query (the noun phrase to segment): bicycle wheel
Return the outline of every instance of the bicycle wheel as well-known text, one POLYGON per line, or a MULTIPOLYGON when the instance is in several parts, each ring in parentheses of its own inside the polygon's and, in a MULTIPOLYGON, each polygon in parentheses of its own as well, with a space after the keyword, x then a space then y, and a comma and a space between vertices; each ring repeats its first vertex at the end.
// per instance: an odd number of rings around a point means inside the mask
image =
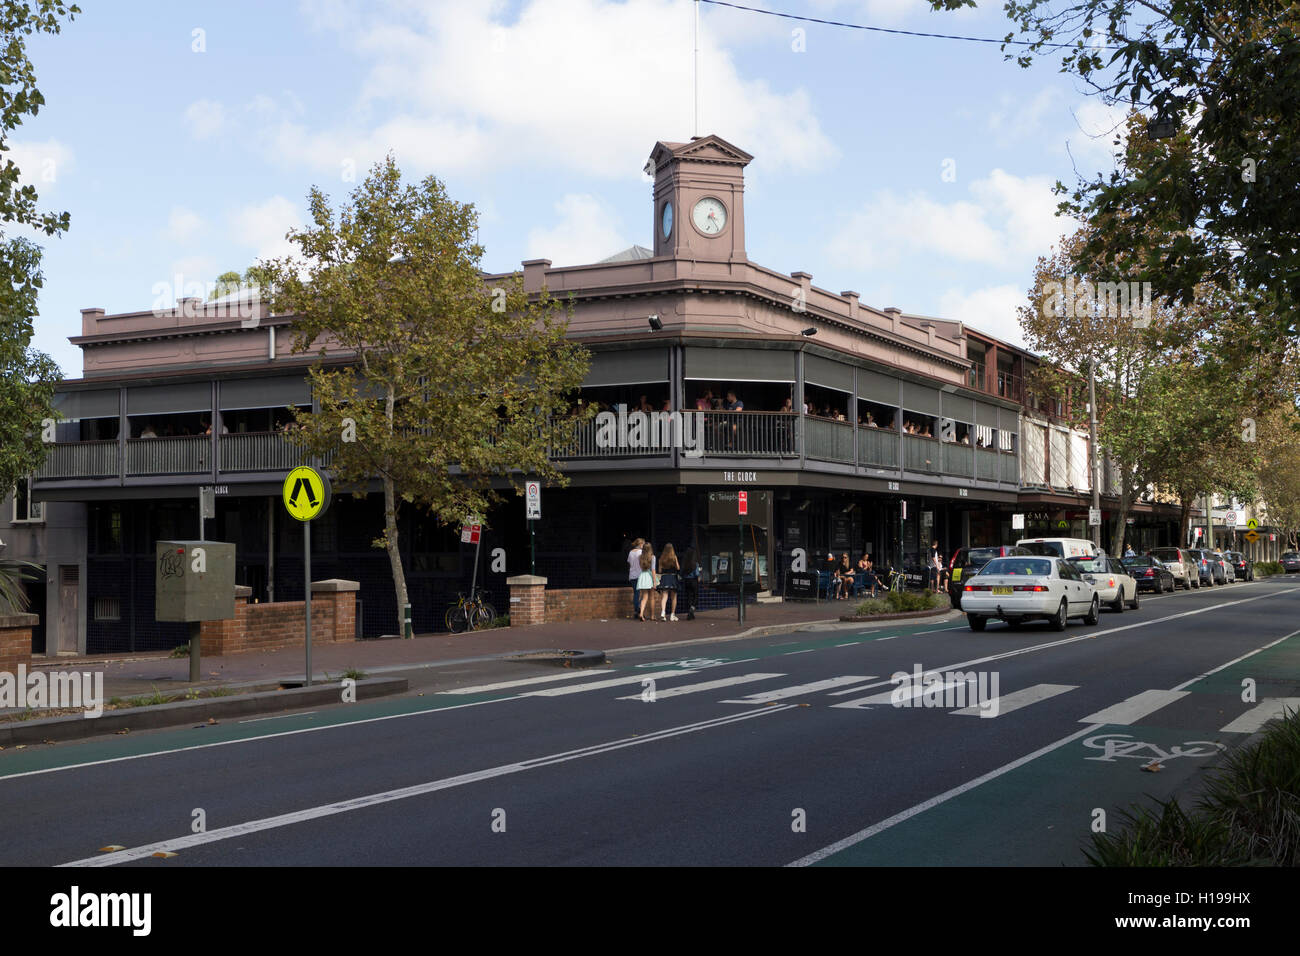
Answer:
POLYGON ((498 615, 494 605, 485 600, 480 603, 480 609, 484 614, 488 623, 490 623, 496 619, 498 615))
POLYGON ((452 630, 452 623, 453 615, 457 608, 457 605, 450 605, 447 609, 444 616, 444 623, 447 630, 452 630))
POLYGON ((476 605, 473 616, 473 628, 485 628, 490 627, 495 618, 495 613, 491 606, 485 603, 480 603, 476 605))
POLYGON ((449 624, 450 630, 454 633, 460 633, 466 631, 470 626, 470 618, 465 608, 461 606, 457 606, 450 609, 449 613, 450 617, 449 624))

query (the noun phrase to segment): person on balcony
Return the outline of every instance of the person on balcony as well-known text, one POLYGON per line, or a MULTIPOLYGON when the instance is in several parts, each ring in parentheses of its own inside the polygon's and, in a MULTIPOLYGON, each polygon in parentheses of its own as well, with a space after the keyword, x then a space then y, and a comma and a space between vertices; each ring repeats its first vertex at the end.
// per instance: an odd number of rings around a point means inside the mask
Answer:
POLYGON ((147 422, 139 436, 141 438, 154 438, 158 437, 157 433, 153 426, 152 422, 147 422))
POLYGON ((790 397, 786 397, 783 401, 780 411, 784 413, 792 413, 792 400, 790 397))
POLYGON ((696 410, 703 411, 709 411, 713 409, 714 405, 714 401, 711 389, 706 389, 704 393, 697 398, 695 405, 696 410))
POLYGON ((737 398, 735 390, 727 390, 726 397, 725 409, 729 411, 743 411, 745 407, 743 401, 737 398))
POLYGON ((923 426, 923 428, 920 433, 920 437, 932 438, 931 428, 928 423, 923 426))

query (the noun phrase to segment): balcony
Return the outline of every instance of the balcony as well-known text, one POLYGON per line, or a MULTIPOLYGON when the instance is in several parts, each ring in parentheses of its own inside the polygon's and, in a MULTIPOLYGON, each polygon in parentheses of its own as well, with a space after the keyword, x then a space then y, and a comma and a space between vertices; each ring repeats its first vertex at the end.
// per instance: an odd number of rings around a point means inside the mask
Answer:
POLYGON ((968 371, 968 384, 971 389, 982 392, 985 391, 985 374, 986 368, 984 364, 980 363, 975 363, 968 371))
POLYGON ((858 436, 858 465, 863 466, 898 469, 898 433, 894 430, 866 427, 859 427, 858 436))
MULTIPOLYGON (((792 458, 798 455, 797 429, 799 416, 795 413, 698 411, 683 413, 680 418, 649 417, 641 427, 631 416, 616 420, 613 428, 593 421, 574 426, 571 435, 564 423, 554 423, 550 457, 559 461, 667 456, 676 447, 687 453, 702 448, 703 456, 724 457, 761 457, 792 458)), ((847 460, 852 461, 851 435, 847 460)))
POLYGON ((36 472, 36 479, 119 477, 118 444, 117 440, 53 444, 49 447, 46 460, 36 472))
POLYGON ((211 472, 211 439, 207 436, 192 436, 188 437, 164 437, 129 439, 126 443, 126 476, 203 474, 211 472))
POLYGON ((851 423, 808 416, 805 420, 806 450, 806 457, 828 461, 854 463, 853 431, 854 427, 851 423))
MULTIPOLYGON (((252 432, 222 435, 219 441, 220 471, 224 473, 258 472, 288 470, 303 464, 322 464, 319 459, 309 458, 303 449, 287 440, 282 434, 275 432, 252 432)), ((325 463, 333 456, 327 456, 325 463)))

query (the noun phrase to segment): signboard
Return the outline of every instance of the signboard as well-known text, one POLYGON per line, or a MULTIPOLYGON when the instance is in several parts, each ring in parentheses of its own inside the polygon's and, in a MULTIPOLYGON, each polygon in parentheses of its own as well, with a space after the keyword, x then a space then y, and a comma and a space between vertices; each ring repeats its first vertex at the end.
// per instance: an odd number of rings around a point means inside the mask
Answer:
POLYGON ((282 495, 285 506, 291 517, 303 522, 308 522, 316 518, 328 508, 331 497, 330 485, 327 478, 315 469, 307 466, 299 466, 291 471, 285 479, 282 488, 282 495))
POLYGON ((1247 521, 1247 527, 1252 531, 1258 529, 1259 523, 1257 519, 1252 518, 1247 521))
POLYGON ((1260 538, 1260 533, 1252 529, 1245 532, 1244 536, 1247 541, 1253 543, 1260 538))
POLYGON ((526 519, 531 520, 540 519, 541 515, 541 489, 540 482, 536 481, 528 481, 526 484, 525 499, 526 503, 526 519))
POLYGON ((743 516, 747 514, 748 509, 747 492, 741 490, 738 494, 738 514, 743 516))
POLYGON ((795 519, 787 519, 785 525, 785 532, 784 543, 787 548, 791 549, 804 546, 803 524, 801 520, 795 519))
POLYGON ((1061 519, 1057 521, 1057 528, 1061 530, 1065 530, 1069 528, 1069 523, 1066 519, 1061 519))
POLYGON ((1014 513, 1011 517, 1011 525, 1013 530, 1024 530, 1025 526, 1025 514, 1021 513, 1014 513))
POLYGON ((786 599, 807 600, 816 600, 818 596, 819 575, 811 572, 789 572, 785 580, 785 595, 786 599))
POLYGON ((213 486, 210 485, 206 486, 201 486, 199 491, 200 519, 215 519, 215 490, 213 486))
POLYGON ((1236 527, 1237 523, 1237 516, 1235 511, 1226 512, 1225 520, 1226 526, 1231 529, 1236 527))
POLYGON ((834 516, 832 520, 831 548, 837 550, 847 549, 850 545, 851 529, 850 519, 843 516, 834 516))
POLYGON ((1203 534, 1203 530, 1201 527, 1197 527, 1194 529, 1195 533, 1195 538, 1199 540, 1203 534))
POLYGON ((461 542, 469 544, 479 544, 481 533, 481 523, 467 523, 462 527, 461 542))
POLYGON ((1088 521, 1090 527, 1099 527, 1102 523, 1101 513, 1100 509, 1094 508, 1089 508, 1088 521))

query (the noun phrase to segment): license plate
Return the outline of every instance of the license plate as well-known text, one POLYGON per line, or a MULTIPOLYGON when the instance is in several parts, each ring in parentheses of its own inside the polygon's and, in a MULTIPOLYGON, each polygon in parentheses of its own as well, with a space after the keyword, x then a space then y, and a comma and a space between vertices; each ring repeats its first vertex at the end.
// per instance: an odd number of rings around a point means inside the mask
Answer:
POLYGON ((951 573, 951 577, 954 582, 961 580, 962 574, 962 568, 954 568, 951 573))
POLYGON ((992 594, 997 595, 1009 595, 1013 593, 1013 590, 1011 586, 994 586, 992 589, 992 594))

